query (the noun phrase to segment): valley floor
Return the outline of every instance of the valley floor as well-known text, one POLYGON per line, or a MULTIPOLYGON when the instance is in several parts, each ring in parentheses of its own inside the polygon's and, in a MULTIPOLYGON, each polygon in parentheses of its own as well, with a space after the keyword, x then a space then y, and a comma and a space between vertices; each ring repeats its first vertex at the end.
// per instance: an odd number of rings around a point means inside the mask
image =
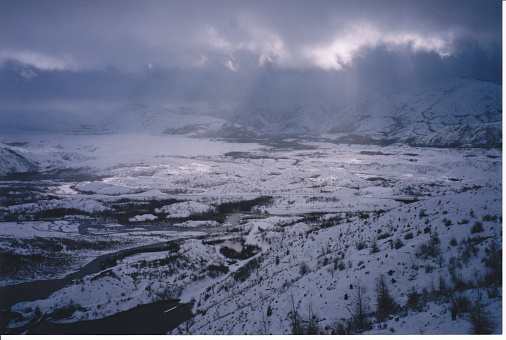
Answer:
POLYGON ((2 301, 4 334, 29 332, 39 323, 72 323, 100 319, 150 303, 176 300, 192 309, 194 316, 168 332, 177 334, 462 334, 477 332, 502 333, 502 151, 497 149, 446 149, 340 144, 305 138, 286 138, 280 143, 242 143, 171 136, 130 134, 126 135, 62 136, 4 136, 2 142, 22 157, 37 163, 39 172, 7 175, 0 182, 0 227, 1 285, 6 287, 38 280, 68 279, 69 284, 28 300, 20 296, 10 304, 2 301), (100 256, 97 266, 83 273, 82 267, 100 256))

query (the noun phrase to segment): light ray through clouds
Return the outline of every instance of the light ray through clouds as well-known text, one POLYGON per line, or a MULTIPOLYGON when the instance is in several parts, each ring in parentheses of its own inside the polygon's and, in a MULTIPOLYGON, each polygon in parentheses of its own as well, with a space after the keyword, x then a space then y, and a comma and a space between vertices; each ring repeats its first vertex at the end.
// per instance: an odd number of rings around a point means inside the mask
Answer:
POLYGON ((128 102, 132 99, 149 102, 233 102, 241 98, 248 101, 282 98, 303 98, 308 92, 326 94, 312 100, 334 100, 346 92, 350 83, 356 84, 356 94, 366 90, 362 84, 380 84, 383 88, 402 77, 408 79, 450 76, 472 76, 501 82, 497 71, 501 66, 501 4, 500 0, 418 1, 379 0, 375 1, 183 1, 20 1, 0 0, 0 85, 10 89, 0 94, 0 103, 16 105, 23 102, 39 100, 43 92, 45 101, 85 100, 128 102), (103 93, 97 94, 97 81, 102 81, 103 93), (428 69, 440 70, 439 74, 424 72, 428 69))

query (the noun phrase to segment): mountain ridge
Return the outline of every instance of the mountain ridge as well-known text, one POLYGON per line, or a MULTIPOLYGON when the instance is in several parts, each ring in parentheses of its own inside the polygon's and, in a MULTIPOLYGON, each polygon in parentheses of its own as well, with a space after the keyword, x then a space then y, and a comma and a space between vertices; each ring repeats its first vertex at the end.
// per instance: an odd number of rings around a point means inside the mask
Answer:
POLYGON ((486 129, 476 128, 481 125, 502 122, 502 85, 469 78, 460 78, 422 85, 415 89, 387 89, 346 106, 336 104, 322 105, 310 105, 294 104, 289 106, 245 108, 230 110, 213 110, 208 108, 188 107, 167 108, 162 106, 152 107, 137 104, 130 106, 107 117, 100 125, 99 130, 103 132, 124 132, 139 131, 158 134, 176 134, 197 137, 238 137, 242 135, 330 135, 333 140, 355 140, 349 136, 357 136, 362 140, 388 140, 403 143, 410 143, 422 146, 445 146, 457 145, 475 147, 500 147, 502 143, 500 123, 486 129), (479 133, 483 134, 485 130, 494 134, 494 138, 462 136, 465 133, 479 133), (443 140, 437 136, 446 132, 453 132, 443 140), (456 140, 448 140, 452 135, 456 140), (484 143, 487 139, 491 144, 484 143))

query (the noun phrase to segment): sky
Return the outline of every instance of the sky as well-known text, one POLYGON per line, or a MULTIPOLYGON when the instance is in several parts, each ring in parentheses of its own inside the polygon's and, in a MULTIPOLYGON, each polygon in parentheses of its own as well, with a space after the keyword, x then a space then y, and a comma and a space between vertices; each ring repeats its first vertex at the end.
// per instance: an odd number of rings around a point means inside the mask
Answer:
POLYGON ((246 107, 270 105, 288 105, 301 102, 322 103, 351 101, 380 89, 401 84, 414 84, 450 77, 474 77, 500 83, 502 78, 501 0, 409 0, 301 1, 297 0, 213 1, 114 1, 0 0, 0 105, 2 110, 13 110, 50 108, 63 111, 101 112, 110 108, 131 103, 170 105, 208 105, 216 107, 246 107))

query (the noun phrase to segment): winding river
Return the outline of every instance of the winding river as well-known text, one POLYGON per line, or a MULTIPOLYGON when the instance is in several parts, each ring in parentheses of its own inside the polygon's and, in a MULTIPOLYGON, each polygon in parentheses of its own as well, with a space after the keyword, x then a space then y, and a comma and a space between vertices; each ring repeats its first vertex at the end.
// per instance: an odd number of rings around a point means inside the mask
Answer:
MULTIPOLYGON (((175 243, 188 238, 188 237, 126 249, 99 256, 78 270, 60 279, 40 280, 13 285, 0 287, 0 334, 18 334, 22 333, 29 334, 164 334, 192 316, 191 311, 191 304, 179 304, 179 300, 162 301, 136 307, 127 311, 118 313, 102 319, 83 321, 74 323, 62 324, 48 322, 44 317, 35 323, 21 329, 10 330, 6 327, 15 315, 7 311, 11 306, 24 301, 33 301, 47 298, 53 293, 73 283, 73 281, 101 271, 115 264, 117 260, 139 253, 154 252, 169 250, 175 243), (171 310, 172 307, 179 307, 171 310), (161 309, 165 309, 162 314, 161 309)), ((226 224, 215 228, 197 229, 209 235, 220 232, 224 232, 236 226, 244 214, 236 213, 227 216, 226 224)), ((84 219, 78 230, 84 232, 91 222, 84 219)))

